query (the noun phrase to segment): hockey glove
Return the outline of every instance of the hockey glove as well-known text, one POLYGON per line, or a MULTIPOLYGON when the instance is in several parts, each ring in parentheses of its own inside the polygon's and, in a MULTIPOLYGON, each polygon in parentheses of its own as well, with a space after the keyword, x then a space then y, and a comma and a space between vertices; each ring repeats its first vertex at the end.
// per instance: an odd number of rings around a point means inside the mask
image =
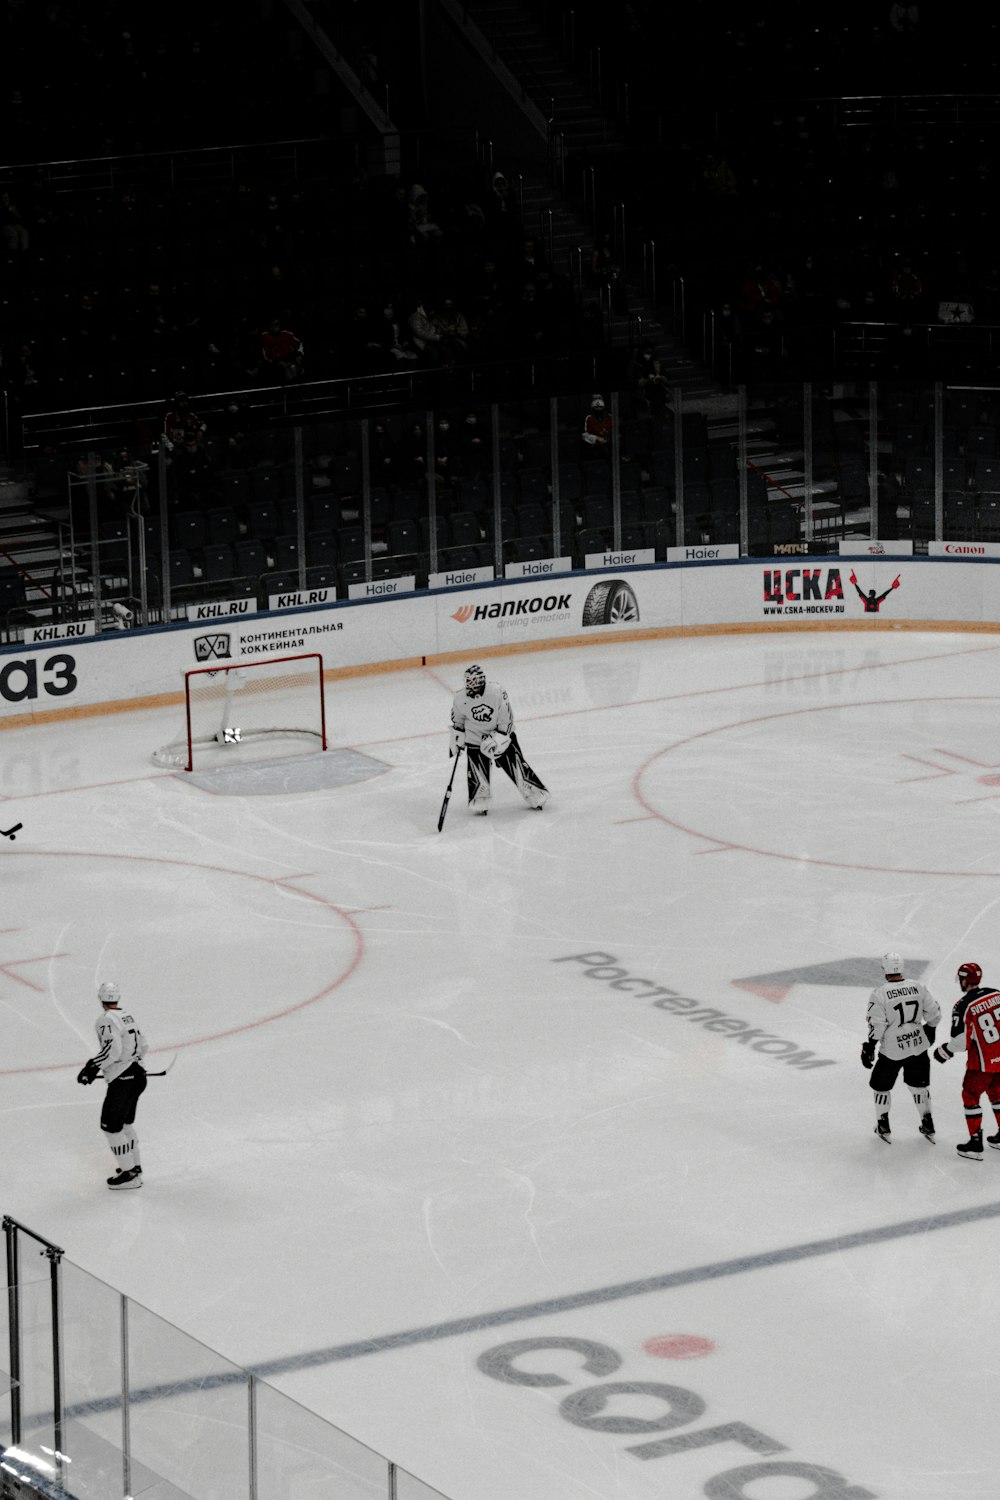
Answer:
POLYGON ((77 1075, 77 1082, 83 1085, 89 1085, 95 1081, 100 1076, 100 1071, 97 1064, 93 1059, 89 1059, 77 1075))
POLYGON ((860 1056, 862 1065, 866 1069, 872 1069, 875 1058, 875 1041, 869 1040, 862 1045, 860 1056))
POLYGON ((924 1024, 923 1028, 927 1039, 928 1047, 934 1044, 936 1033, 936 1026, 924 1024))
POLYGON ((511 735, 497 731, 492 731, 484 735, 479 748, 490 760, 494 760, 503 755, 510 745, 511 735))
POLYGON ((952 1057, 953 1053, 946 1043, 935 1048, 933 1055, 936 1061, 940 1063, 944 1063, 952 1057))
POLYGON ((464 737, 459 730, 452 727, 450 731, 449 758, 456 756, 464 746, 465 742, 464 737))

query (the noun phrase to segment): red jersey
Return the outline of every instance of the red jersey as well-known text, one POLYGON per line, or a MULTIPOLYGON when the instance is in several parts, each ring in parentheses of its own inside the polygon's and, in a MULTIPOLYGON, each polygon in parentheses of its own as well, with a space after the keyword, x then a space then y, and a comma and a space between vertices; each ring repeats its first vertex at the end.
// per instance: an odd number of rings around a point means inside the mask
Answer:
POLYGON ((1000 1072, 1000 991, 988 986, 978 986, 966 992, 953 1006, 950 1045, 954 1050, 967 1049, 967 1068, 983 1072, 1000 1072))

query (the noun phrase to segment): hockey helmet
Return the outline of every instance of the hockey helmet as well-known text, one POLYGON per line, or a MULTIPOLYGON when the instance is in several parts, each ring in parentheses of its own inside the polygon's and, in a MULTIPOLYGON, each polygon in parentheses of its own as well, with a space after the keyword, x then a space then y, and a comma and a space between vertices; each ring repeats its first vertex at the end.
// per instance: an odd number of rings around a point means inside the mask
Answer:
POLYGON ((881 963, 884 976, 902 974, 902 962, 899 954, 892 952, 887 952, 882 956, 881 963))
POLYGON ((973 962, 966 962, 959 966, 956 977, 963 992, 979 985, 982 979, 982 971, 980 966, 973 962))
POLYGON ((106 982, 101 983, 98 992, 98 999, 102 1006, 108 1007, 120 1005, 120 989, 116 982, 106 982))
POLYGON ((481 696, 485 689, 486 681, 485 674, 481 666, 474 664, 465 670, 465 687, 468 695, 474 697, 481 696))

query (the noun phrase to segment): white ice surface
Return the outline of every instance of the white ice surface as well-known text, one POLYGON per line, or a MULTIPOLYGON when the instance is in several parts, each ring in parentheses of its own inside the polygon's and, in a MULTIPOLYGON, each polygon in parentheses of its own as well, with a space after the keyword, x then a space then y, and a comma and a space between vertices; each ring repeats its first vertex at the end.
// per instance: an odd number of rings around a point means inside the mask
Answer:
POLYGON ((528 811, 501 776, 489 818, 470 817, 460 789, 441 835, 434 832, 448 771, 446 722, 461 666, 338 682, 329 691, 332 740, 385 761, 386 774, 338 789, 249 797, 213 795, 151 765, 148 754, 175 731, 175 713, 139 712, 0 734, 0 824, 24 823, 15 843, 0 838, 0 1208, 63 1246, 71 1260, 238 1363, 262 1368, 275 1385, 456 1500, 654 1500, 734 1494, 750 1500, 814 1500, 816 1482, 786 1470, 712 1491, 713 1476, 770 1462, 825 1467, 879 1500, 995 1500, 1000 1491, 1000 1277, 1000 1151, 975 1166, 959 1160, 961 1064, 933 1069, 937 1146, 919 1139, 910 1095, 896 1085, 891 1148, 874 1139, 872 1100, 858 1058, 868 984, 823 984, 793 971, 865 958, 898 949, 950 1009, 956 964, 970 958, 1000 976, 1000 704, 994 686, 1000 643, 987 636, 871 632, 598 645, 490 661, 512 698, 523 749, 553 793, 545 812, 528 811), (100 1088, 78 1089, 74 1073, 92 1050, 97 983, 116 978, 171 1074, 151 1080, 138 1115, 146 1184, 140 1193, 108 1194, 112 1160, 97 1128, 100 1088), (510 1341, 552 1337, 600 1344, 617 1355, 616 1373, 589 1373, 576 1347, 523 1355, 521 1370, 558 1376, 562 1384, 505 1384, 479 1368, 480 1355, 510 1341), (806 1069, 654 1003, 656 985, 833 1062, 806 1069), (732 1423, 772 1439, 773 1460, 732 1439, 640 1459, 629 1448, 732 1423), (584 1394, 607 1383, 681 1386, 705 1404, 697 1418, 666 1427, 664 1399, 640 1390, 584 1394), (646 1352, 647 1341, 671 1334, 709 1340, 708 1353, 680 1360, 646 1352), (570 956, 609 954, 604 978, 570 956), (669 1276, 747 1259, 721 1275, 669 1276), (617 968, 649 983, 613 988, 617 968), (924 1232, 892 1232, 926 1217, 924 1232))

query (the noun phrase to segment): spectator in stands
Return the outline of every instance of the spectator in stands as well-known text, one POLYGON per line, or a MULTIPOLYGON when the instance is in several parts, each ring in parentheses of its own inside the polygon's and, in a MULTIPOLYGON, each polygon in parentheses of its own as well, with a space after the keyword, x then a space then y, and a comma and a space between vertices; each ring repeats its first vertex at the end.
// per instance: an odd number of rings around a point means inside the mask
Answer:
POLYGON ((445 413, 437 416, 434 434, 436 470, 439 488, 444 484, 448 484, 455 478, 460 476, 462 467, 459 455, 459 451, 450 417, 445 413))
POLYGON ((592 397, 589 410, 584 422, 582 436, 584 447, 584 457, 589 459, 602 454, 610 456, 612 429, 612 420, 603 397, 598 393, 592 397))
POLYGON ((408 318, 408 328, 414 345, 427 364, 438 366, 449 366, 454 362, 448 341, 438 328, 435 320, 436 308, 431 299, 425 297, 415 308, 408 318))
POLYGON ((551 274, 551 266, 539 249, 534 238, 528 237, 521 240, 518 251, 511 259, 511 279, 515 286, 531 281, 537 285, 540 276, 543 272, 551 274))
POLYGON ((281 318, 273 318, 262 338, 261 351, 265 367, 284 381, 293 381, 302 378, 304 371, 304 350, 302 342, 297 334, 282 326, 281 318))
POLYGON ((191 408, 189 399, 184 391, 177 391, 166 413, 163 428, 163 442, 168 453, 178 446, 190 442, 200 446, 204 440, 206 430, 206 422, 191 408))
POLYGON ((418 353, 396 317, 395 305, 390 301, 384 305, 379 326, 380 346, 382 350, 384 368, 393 368, 404 363, 412 363, 418 359, 418 353))
POLYGON ((387 367, 381 328, 370 317, 367 303, 357 302, 341 331, 338 361, 345 375, 360 375, 374 373, 387 367))
POLYGON ((744 274, 738 289, 737 308, 748 324, 758 324, 765 309, 776 310, 780 305, 782 298, 781 284, 777 276, 758 261, 744 274))
POLYGON ((892 273, 890 284, 891 297, 896 313, 909 317, 915 316, 915 310, 921 303, 924 296, 924 282, 914 264, 911 256, 907 255, 902 257, 892 273))
POLYGON ((666 406, 670 388, 663 371, 662 364, 651 344, 643 343, 631 364, 629 372, 629 381, 634 390, 638 407, 646 409, 657 421, 661 418, 666 406))
POLYGON ((492 178, 490 191, 483 206, 488 235, 497 247, 505 247, 510 244, 519 231, 519 222, 515 203, 506 177, 502 171, 496 171, 492 178))
POLYGON ((432 318, 433 324, 446 342, 453 361, 461 359, 467 352, 469 340, 469 327, 466 317, 457 307, 452 296, 445 296, 432 318))
POLYGON ((5 191, 0 196, 0 231, 7 249, 10 253, 26 252, 30 245, 30 235, 28 226, 17 204, 13 201, 10 192, 5 191))

